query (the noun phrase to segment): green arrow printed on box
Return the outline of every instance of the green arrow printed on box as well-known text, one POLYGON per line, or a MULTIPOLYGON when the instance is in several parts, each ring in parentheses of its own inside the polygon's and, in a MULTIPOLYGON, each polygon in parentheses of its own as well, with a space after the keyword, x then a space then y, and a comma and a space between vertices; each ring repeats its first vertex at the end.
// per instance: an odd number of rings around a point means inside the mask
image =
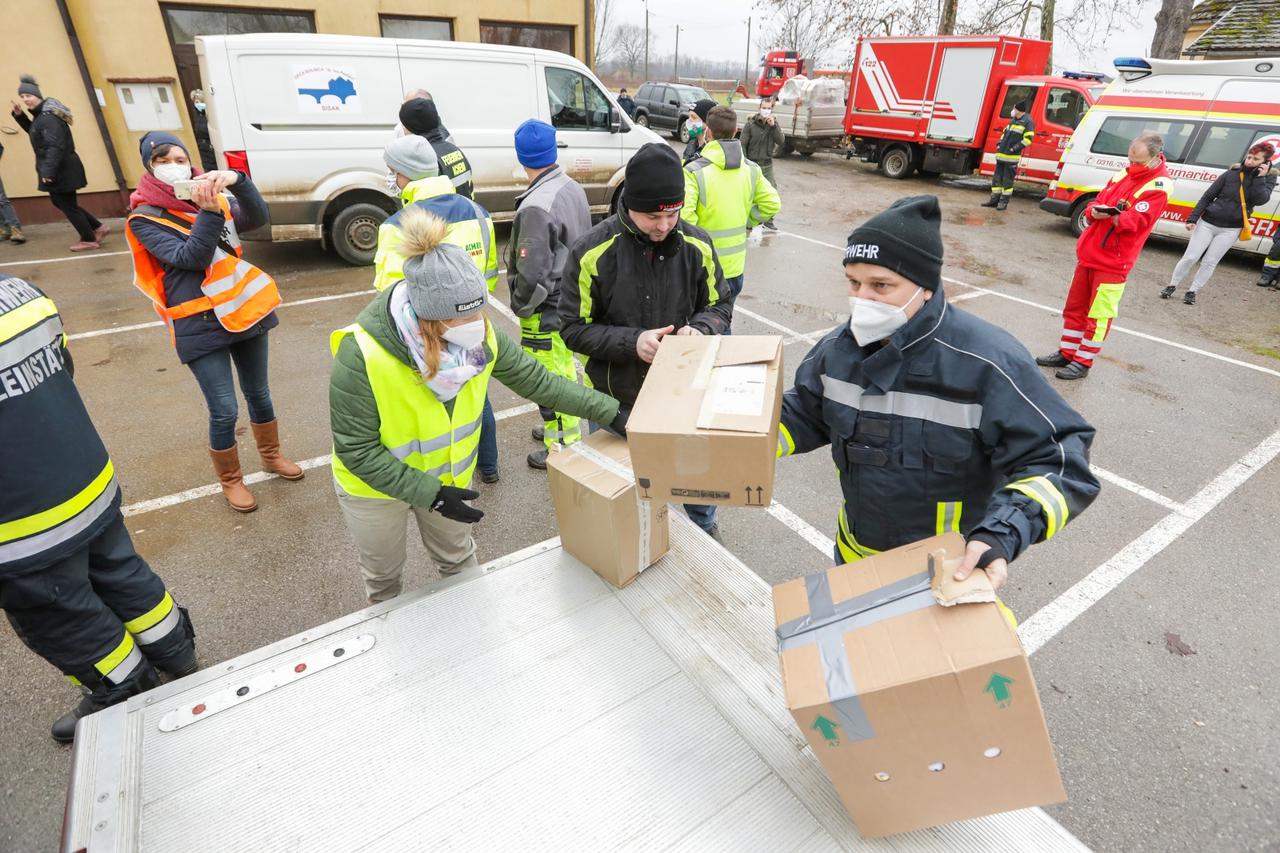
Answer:
POLYGON ((993 673, 986 686, 983 692, 990 693, 999 707, 1007 707, 1011 702, 1011 695, 1009 686, 1015 680, 998 673, 993 673))
POLYGON ((822 737, 832 746, 838 745, 839 742, 838 723, 822 715, 818 715, 811 727, 812 730, 819 731, 822 737))

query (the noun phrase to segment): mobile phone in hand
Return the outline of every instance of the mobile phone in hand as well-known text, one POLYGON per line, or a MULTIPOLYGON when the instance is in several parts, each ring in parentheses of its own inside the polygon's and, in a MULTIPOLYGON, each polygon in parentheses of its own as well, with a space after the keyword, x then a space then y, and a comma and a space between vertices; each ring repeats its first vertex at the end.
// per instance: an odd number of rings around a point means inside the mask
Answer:
POLYGON ((1093 209, 1094 210, 1100 213, 1114 216, 1122 212, 1121 208, 1107 205, 1095 205, 1093 209))
POLYGON ((192 189, 197 182, 193 180, 188 180, 184 181, 176 181, 173 185, 175 198, 182 200, 190 200, 192 197, 192 189))

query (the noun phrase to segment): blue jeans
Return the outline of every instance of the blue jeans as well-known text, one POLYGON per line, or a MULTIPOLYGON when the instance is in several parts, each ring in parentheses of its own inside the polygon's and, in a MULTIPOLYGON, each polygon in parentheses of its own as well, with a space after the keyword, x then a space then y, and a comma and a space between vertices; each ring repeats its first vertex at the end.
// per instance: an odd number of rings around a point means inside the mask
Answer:
POLYGON ((497 473, 498 467, 498 455, 496 418, 490 401, 486 395, 482 416, 481 434, 479 441, 477 467, 482 473, 489 474, 497 473))
MULTIPOLYGON (((727 301, 735 303, 743 288, 744 284, 744 274, 732 277, 727 277, 725 281, 727 301)), ((731 325, 726 330, 725 334, 731 334, 731 325)))
POLYGON ((274 420, 275 416, 268 383, 268 333, 263 333, 240 341, 191 361, 187 365, 194 375, 205 398, 209 412, 209 447, 214 450, 225 450, 236 446, 235 429, 238 413, 231 367, 233 361, 252 422, 260 424, 274 420))
MULTIPOLYGON (((700 529, 709 532, 717 526, 716 515, 717 506, 712 505, 702 505, 684 504, 683 507, 689 517, 700 529)), ((608 426, 593 422, 588 422, 587 429, 588 434, 601 430, 615 434, 608 426)))
POLYGON ((2 180, 0 182, 0 225, 12 227, 21 227, 13 205, 7 197, 2 180))

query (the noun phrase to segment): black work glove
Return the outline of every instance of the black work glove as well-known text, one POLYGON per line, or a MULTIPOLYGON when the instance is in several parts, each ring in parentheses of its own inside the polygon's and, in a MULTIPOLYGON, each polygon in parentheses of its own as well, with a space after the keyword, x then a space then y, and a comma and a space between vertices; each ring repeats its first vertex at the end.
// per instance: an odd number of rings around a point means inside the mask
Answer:
POLYGON ((432 512, 437 512, 445 518, 469 524, 477 522, 483 518, 483 512, 468 505, 465 501, 476 499, 480 496, 478 492, 442 484, 430 508, 432 512))
POLYGON ((617 414, 608 426, 608 430, 624 438, 627 436, 626 427, 629 417, 630 411, 625 408, 620 408, 617 414))
POLYGON ((1003 559, 1009 562, 1009 557, 1005 550, 1004 545, 995 536, 978 530, 969 537, 970 541, 979 541, 991 546, 979 558, 975 568, 984 569, 997 559, 1003 559))

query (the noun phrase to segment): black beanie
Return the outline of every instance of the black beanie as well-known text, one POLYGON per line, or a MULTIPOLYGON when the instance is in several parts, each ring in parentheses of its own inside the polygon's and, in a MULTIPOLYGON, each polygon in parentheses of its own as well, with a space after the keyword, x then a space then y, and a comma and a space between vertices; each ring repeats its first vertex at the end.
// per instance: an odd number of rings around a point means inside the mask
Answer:
POLYGON ((700 99, 693 106, 692 111, 705 123, 710 110, 716 106, 716 102, 709 99, 700 99))
POLYGON ((1020 100, 1013 105, 1012 110, 1019 112, 1025 113, 1027 110, 1027 104, 1025 100, 1020 100))
POLYGON ((628 210, 649 213, 680 210, 684 203, 684 174, 680 159, 672 148, 664 143, 646 143, 634 154, 626 166, 623 200, 628 210))
POLYGON ((861 262, 882 266, 899 274, 926 290, 935 291, 940 288, 943 257, 943 245, 940 232, 940 208, 938 198, 932 195, 921 195, 898 199, 886 210, 866 221, 849 235, 844 260, 845 264, 861 262))
POLYGON ((404 103, 399 110, 399 121, 410 133, 424 135, 437 129, 440 125, 438 110, 434 102, 424 98, 415 98, 404 103))

